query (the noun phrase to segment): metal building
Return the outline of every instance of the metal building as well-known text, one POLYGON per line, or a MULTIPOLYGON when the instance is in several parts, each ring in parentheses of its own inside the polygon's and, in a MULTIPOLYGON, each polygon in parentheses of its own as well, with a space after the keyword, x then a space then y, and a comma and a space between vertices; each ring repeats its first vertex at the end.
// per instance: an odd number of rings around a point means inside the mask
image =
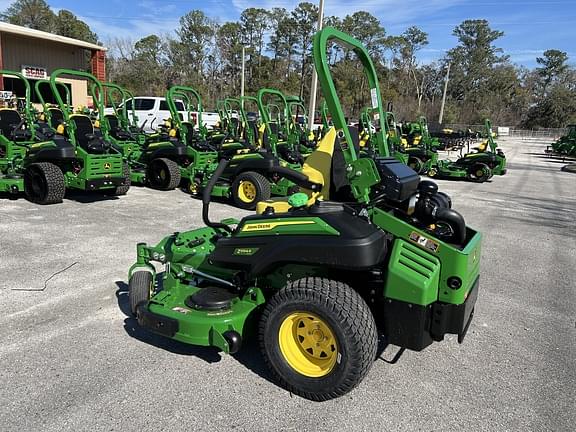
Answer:
MULTIPOLYGON (((89 71, 101 81, 105 81, 105 65, 107 48, 83 41, 11 24, 0 22, 0 69, 18 71, 28 78, 33 86, 35 80, 49 77, 52 71, 59 68, 64 68, 89 71)), ((88 97, 86 81, 75 79, 63 78, 61 81, 68 85, 71 91, 72 103, 75 106, 81 105, 88 106, 92 104, 88 97)), ((17 97, 23 97, 24 90, 19 82, 8 76, 4 76, 0 81, 0 90, 13 92, 17 97)), ((33 102, 38 102, 34 91, 32 97, 33 102)), ((47 101, 52 99, 51 95, 46 94, 47 101)))

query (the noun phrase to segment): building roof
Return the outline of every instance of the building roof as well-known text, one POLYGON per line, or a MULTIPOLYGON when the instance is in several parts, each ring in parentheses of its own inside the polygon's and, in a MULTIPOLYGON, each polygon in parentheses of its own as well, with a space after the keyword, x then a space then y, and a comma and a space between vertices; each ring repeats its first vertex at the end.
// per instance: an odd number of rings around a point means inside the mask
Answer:
POLYGON ((84 48, 94 50, 99 50, 106 51, 108 48, 87 42, 67 37, 25 27, 2 22, 0 22, 0 32, 14 34, 27 37, 51 41, 84 48))

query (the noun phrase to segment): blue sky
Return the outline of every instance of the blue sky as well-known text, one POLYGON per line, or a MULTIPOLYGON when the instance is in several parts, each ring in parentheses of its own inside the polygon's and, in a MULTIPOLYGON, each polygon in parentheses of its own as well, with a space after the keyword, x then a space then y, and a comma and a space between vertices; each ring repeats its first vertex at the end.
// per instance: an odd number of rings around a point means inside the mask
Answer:
MULTIPOLYGON (((429 34, 430 43, 420 54, 420 61, 428 62, 441 57, 445 51, 456 44, 456 39, 451 35, 453 28, 465 19, 488 19, 494 29, 505 31, 505 36, 498 41, 498 45, 504 49, 513 62, 530 67, 535 66, 535 58, 547 49, 554 48, 568 52, 571 64, 576 65, 576 0, 358 0, 325 0, 326 14, 341 16, 360 10, 367 10, 380 19, 388 34, 399 34, 411 25, 417 25, 429 34)), ((178 25, 178 18, 192 9, 201 9, 208 15, 220 22, 238 19, 240 12, 247 7, 269 7, 279 6, 291 9, 299 1, 257 0, 107 0, 89 1, 67 0, 47 0, 51 7, 68 9, 86 21, 96 31, 103 42, 115 37, 138 39, 151 33, 164 34, 171 33, 178 25)), ((0 10, 4 10, 11 0, 0 0, 0 10)))

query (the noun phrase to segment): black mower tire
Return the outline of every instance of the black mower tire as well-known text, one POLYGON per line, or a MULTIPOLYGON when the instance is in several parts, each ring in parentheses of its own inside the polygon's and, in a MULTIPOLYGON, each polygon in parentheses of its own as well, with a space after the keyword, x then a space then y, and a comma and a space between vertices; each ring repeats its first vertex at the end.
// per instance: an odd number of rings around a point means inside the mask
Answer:
POLYGON ((234 204, 238 207, 247 210, 254 210, 258 202, 270 199, 271 195, 271 189, 270 184, 267 178, 256 172, 249 171, 239 174, 234 180, 231 187, 234 204), (240 189, 245 182, 251 184, 250 191, 240 191, 240 189))
POLYGON ((415 156, 410 156, 408 162, 408 166, 414 170, 418 175, 422 172, 424 165, 423 161, 419 158, 415 156))
POLYGON ((155 158, 148 165, 147 172, 148 186, 154 189, 167 191, 168 190, 172 190, 179 186, 181 179, 180 169, 177 163, 170 159, 166 158, 155 158))
POLYGON ((489 166, 483 163, 480 162, 473 164, 470 168, 468 172, 468 179, 473 182, 479 183, 483 183, 490 179, 492 171, 489 166))
POLYGON ((132 313, 135 317, 137 313, 137 307, 140 303, 149 301, 152 290, 153 277, 151 273, 147 271, 137 271, 132 274, 129 282, 128 293, 131 314, 132 313))
POLYGON ((64 197, 66 190, 64 175, 58 166, 49 162, 31 163, 26 169, 24 175, 24 189, 27 199, 35 204, 45 205, 61 203, 64 197))
MULTIPOLYGON (((279 384, 291 392, 313 401, 324 401, 344 395, 357 386, 367 374, 376 358, 378 339, 376 323, 373 315, 363 298, 349 286, 341 282, 324 278, 308 277, 291 282, 272 297, 264 308, 259 325, 259 340, 264 359, 279 384), (283 353, 281 345, 286 343, 282 332, 287 321, 292 323, 294 344, 304 358, 314 356, 313 348, 305 348, 303 336, 295 334, 304 325, 305 318, 295 324, 292 318, 300 314, 313 314, 320 322, 319 330, 324 323, 328 328, 329 341, 334 340, 327 354, 320 347, 320 358, 336 356, 333 365, 319 373, 322 375, 303 374, 290 364, 287 356, 283 353)), ((320 332, 321 341, 326 340, 326 335, 320 332)))
POLYGON ((125 184, 111 189, 104 190, 104 193, 111 196, 119 196, 126 195, 130 188, 131 184, 130 172, 130 168, 127 164, 123 164, 123 175, 125 179, 125 184))

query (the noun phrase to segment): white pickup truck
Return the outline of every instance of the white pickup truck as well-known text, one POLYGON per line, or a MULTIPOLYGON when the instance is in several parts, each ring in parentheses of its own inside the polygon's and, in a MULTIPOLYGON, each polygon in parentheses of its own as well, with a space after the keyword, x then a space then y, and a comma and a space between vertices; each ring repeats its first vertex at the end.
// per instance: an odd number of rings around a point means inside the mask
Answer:
MULTIPOLYGON (((130 99, 126 102, 128 111, 132 109, 132 103, 134 103, 134 109, 140 126, 147 132, 152 132, 166 119, 171 117, 168 105, 165 98, 161 97, 145 96, 140 96, 130 99)), ((220 121, 219 113, 206 112, 202 112, 202 123, 209 129, 214 128, 220 121)), ((184 105, 181 101, 176 101, 176 106, 183 119, 187 117, 184 105)), ((197 112, 190 112, 192 118, 195 122, 197 117, 197 112)), ((105 114, 109 114, 113 112, 113 108, 105 108, 105 114)))

